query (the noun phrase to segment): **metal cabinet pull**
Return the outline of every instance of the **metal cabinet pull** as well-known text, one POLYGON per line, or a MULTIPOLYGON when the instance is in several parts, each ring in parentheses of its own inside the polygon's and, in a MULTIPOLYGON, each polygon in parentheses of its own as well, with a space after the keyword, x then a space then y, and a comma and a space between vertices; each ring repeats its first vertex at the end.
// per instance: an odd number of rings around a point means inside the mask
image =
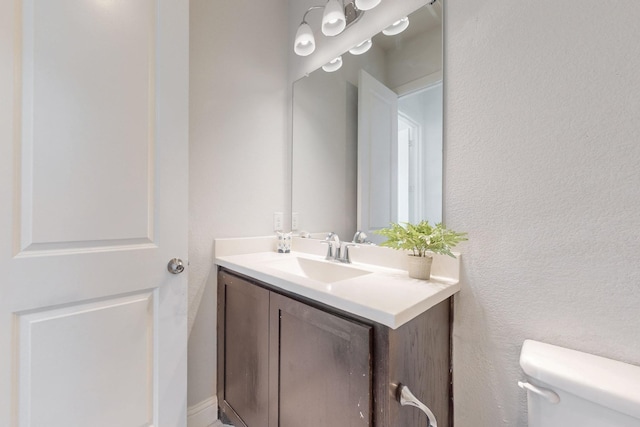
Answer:
POLYGON ((437 423, 436 418, 432 411, 412 394, 408 387, 402 384, 398 384, 398 399, 401 405, 404 406, 408 405, 413 406, 421 410, 426 414, 427 418, 427 427, 437 427, 437 423))
POLYGON ((539 387, 527 382, 518 381, 518 386, 523 389, 530 391, 537 395, 541 396, 553 404, 556 404, 560 402, 560 398, 558 394, 551 390, 545 388, 539 387))

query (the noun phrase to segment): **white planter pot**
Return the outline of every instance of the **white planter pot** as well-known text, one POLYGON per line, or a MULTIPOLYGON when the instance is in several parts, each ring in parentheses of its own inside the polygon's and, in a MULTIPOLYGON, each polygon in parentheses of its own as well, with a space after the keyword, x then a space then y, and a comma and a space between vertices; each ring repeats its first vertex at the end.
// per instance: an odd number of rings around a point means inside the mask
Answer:
POLYGON ((433 258, 428 256, 424 257, 409 255, 408 270, 409 276, 413 278, 425 280, 429 280, 430 276, 433 258))

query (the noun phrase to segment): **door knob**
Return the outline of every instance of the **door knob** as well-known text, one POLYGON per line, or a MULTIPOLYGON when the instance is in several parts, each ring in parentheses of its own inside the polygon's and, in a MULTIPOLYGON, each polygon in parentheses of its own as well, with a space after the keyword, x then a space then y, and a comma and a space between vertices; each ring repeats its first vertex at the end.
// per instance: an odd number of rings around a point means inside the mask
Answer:
POLYGON ((184 266, 182 260, 178 258, 174 258, 169 261, 169 262, 167 266, 168 271, 173 274, 179 274, 183 272, 184 270, 184 266))

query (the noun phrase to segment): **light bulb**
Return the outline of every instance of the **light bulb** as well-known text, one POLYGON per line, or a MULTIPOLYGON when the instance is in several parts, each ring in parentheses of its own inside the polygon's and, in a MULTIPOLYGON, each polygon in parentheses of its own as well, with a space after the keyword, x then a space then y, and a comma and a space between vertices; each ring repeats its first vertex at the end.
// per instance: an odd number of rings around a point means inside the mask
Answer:
POLYGON ((409 25, 409 21, 408 17, 405 17, 395 22, 386 28, 382 31, 384 35, 391 36, 396 35, 402 32, 407 29, 409 25))
POLYGON ((338 56, 338 57, 334 59, 328 63, 322 66, 323 70, 327 72, 332 72, 336 71, 340 69, 342 65, 342 60, 341 56, 338 56))
POLYGON ((337 0, 329 0, 325 6, 322 21, 322 31, 325 36, 335 36, 341 33, 346 28, 346 20, 342 4, 337 0))
POLYGON ((375 7, 379 4, 381 0, 356 0, 355 3, 356 7, 360 10, 366 11, 371 9, 375 7))
POLYGON ((371 39, 367 39, 350 49, 349 52, 354 55, 359 55, 363 54, 368 51, 371 47, 372 43, 371 39))
POLYGON ((297 55, 302 56, 307 56, 314 52, 315 48, 315 40, 310 26, 304 21, 299 27, 296 34, 294 45, 294 51, 297 55))

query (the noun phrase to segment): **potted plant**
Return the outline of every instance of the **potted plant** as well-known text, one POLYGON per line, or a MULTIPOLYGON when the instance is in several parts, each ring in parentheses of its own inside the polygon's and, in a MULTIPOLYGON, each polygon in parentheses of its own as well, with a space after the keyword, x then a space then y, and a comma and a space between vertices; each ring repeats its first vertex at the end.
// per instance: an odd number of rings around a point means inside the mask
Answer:
POLYGON ((416 224, 407 223, 403 225, 396 223, 391 223, 389 227, 374 232, 388 239, 380 245, 395 249, 413 251, 409 255, 408 273, 410 277, 425 280, 429 279, 434 253, 448 255, 455 258, 450 249, 462 241, 467 240, 467 233, 458 233, 445 228, 441 222, 433 226, 427 221, 422 221, 416 224))

